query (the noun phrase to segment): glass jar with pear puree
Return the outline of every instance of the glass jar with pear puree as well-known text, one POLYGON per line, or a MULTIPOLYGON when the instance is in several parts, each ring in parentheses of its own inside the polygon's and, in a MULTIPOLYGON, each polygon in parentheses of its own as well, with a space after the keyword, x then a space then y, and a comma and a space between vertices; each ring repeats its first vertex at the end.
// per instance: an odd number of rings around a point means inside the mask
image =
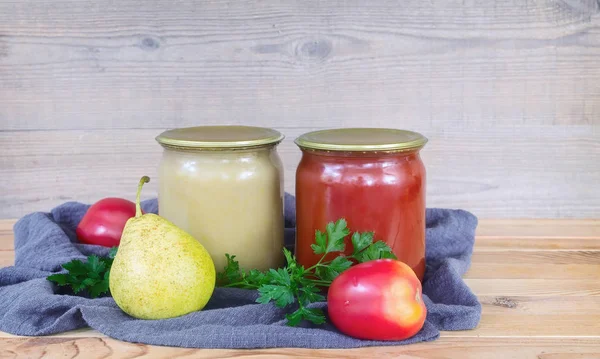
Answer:
POLYGON ((276 268, 283 264, 284 226, 283 198, 284 194, 282 164, 276 148, 284 137, 280 132, 267 128, 244 126, 202 126, 175 129, 162 132, 156 139, 164 149, 159 168, 159 192, 158 196, 159 214, 200 241, 212 257, 217 271, 222 271, 227 262, 225 254, 235 255, 242 269, 261 269, 276 268))

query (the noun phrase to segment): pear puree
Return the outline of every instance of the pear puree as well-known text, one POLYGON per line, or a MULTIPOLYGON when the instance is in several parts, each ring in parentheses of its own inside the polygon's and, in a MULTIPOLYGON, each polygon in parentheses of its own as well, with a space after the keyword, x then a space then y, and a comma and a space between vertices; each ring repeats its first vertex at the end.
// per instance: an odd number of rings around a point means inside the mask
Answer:
POLYGON ((171 149, 164 151, 159 168, 159 214, 190 234, 202 244, 210 254, 214 262, 217 272, 222 271, 226 264, 226 252, 235 256, 243 269, 261 269, 276 268, 283 264, 282 250, 284 243, 283 194, 283 171, 281 161, 274 147, 263 147, 258 149, 206 151, 188 151, 171 149))

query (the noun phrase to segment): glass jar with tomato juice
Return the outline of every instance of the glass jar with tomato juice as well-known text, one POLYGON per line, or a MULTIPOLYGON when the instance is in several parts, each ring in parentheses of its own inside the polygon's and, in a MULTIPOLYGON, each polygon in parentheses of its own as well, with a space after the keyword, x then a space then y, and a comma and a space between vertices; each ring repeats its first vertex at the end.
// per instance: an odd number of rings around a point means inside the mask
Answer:
MULTIPOLYGON (((398 259, 409 265, 421 281, 425 270, 425 208, 426 171, 419 153, 428 140, 419 133, 396 129, 374 128, 345 128, 316 131, 304 134, 295 140, 302 152, 302 157, 296 172, 296 254, 298 262, 306 267, 316 264, 321 255, 314 255, 311 245, 314 241, 316 230, 324 231, 327 224, 345 217, 350 231, 365 232, 374 232, 374 240, 382 240, 389 245, 398 259)), ((346 239, 346 254, 351 254, 351 233, 346 239)))

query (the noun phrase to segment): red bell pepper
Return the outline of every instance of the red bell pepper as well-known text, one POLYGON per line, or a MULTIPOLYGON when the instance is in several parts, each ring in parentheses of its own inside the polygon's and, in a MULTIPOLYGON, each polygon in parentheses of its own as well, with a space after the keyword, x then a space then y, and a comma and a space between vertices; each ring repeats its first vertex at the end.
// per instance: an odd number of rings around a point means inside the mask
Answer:
POLYGON ((109 247, 118 246, 121 238, 122 232, 128 219, 135 216, 136 208, 135 203, 125 199, 124 198, 105 198, 97 202, 90 207, 77 227, 76 232, 79 241, 83 243, 98 245, 109 247))

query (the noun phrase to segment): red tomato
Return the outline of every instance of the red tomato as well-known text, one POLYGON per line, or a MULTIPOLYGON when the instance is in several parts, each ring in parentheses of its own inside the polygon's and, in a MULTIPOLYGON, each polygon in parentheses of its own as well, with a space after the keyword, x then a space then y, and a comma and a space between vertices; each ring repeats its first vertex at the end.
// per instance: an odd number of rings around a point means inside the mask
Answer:
POLYGON ((422 299, 422 286, 414 271, 407 265, 400 261, 389 259, 382 259, 362 263, 352 267, 341 273, 332 283, 328 292, 328 313, 332 322, 342 333, 359 339, 376 340, 402 340, 414 336, 423 326, 427 312, 426 307, 422 299))
POLYGON ((128 219, 135 216, 136 209, 134 203, 128 200, 120 198, 104 198, 94 204, 90 207, 77 227, 76 232, 79 241, 83 243, 111 247, 119 245, 123 229, 128 219))

